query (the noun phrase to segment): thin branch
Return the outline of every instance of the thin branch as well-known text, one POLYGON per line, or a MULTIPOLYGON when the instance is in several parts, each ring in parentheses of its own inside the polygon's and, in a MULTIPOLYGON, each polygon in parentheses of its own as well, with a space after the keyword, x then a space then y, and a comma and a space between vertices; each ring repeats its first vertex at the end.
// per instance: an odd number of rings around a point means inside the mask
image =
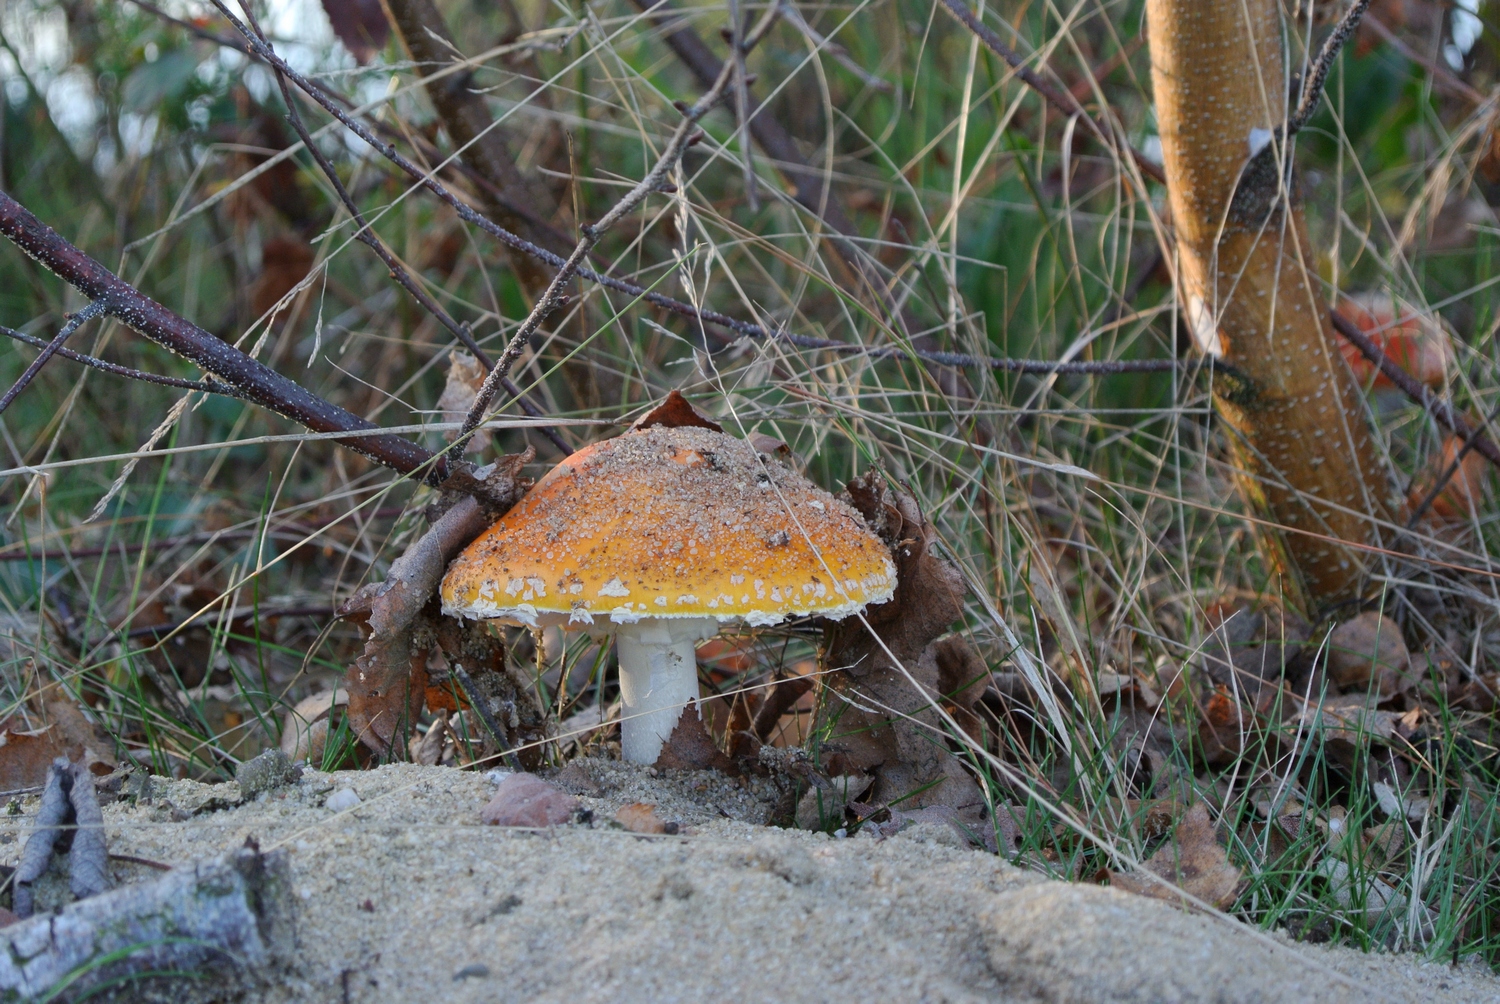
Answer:
MULTIPOLYGON (((596 224, 580 226, 582 236, 569 258, 559 270, 529 315, 513 336, 497 364, 487 377, 464 421, 459 441, 466 440, 480 424, 503 379, 520 356, 531 335, 545 318, 564 301, 566 287, 574 278, 588 254, 610 228, 639 205, 650 194, 661 190, 685 151, 702 137, 697 123, 723 99, 735 76, 734 63, 725 65, 713 87, 693 105, 681 108, 683 118, 661 155, 645 177, 621 198, 596 224)), ((751 36, 742 44, 751 49, 774 21, 777 11, 771 7, 751 36)))
MULTIPOLYGON (((738 336, 781 341, 796 347, 895 360, 917 360, 958 367, 989 369, 1006 372, 1100 374, 1167 371, 1184 364, 1172 360, 1060 363, 1032 360, 1017 360, 938 351, 874 348, 771 329, 712 310, 701 309, 647 289, 639 285, 574 264, 576 276, 710 326, 724 328, 738 336)), ((455 211, 461 219, 485 231, 506 246, 526 253, 560 269, 569 264, 569 260, 516 235, 466 205, 428 172, 421 169, 352 115, 348 114, 311 81, 287 65, 275 52, 248 33, 248 28, 218 0, 212 2, 248 40, 257 57, 286 76, 343 125, 455 211)))
POLYGON ((827 53, 849 72, 867 86, 885 93, 892 93, 895 89, 890 82, 871 73, 854 60, 843 46, 821 34, 808 23, 792 0, 778 0, 782 17, 802 34, 820 50, 827 53))
POLYGON ((69 318, 51 342, 47 343, 41 352, 0 400, 0 413, 4 412, 15 399, 30 383, 45 365, 63 346, 66 340, 84 324, 105 311, 103 301, 94 301, 69 318))
MULTIPOLYGON (((226 396, 238 399, 242 397, 235 389, 218 382, 197 381, 154 374, 113 363, 65 348, 59 348, 56 354, 63 358, 113 375, 163 386, 226 396)), ((0 325, 0 335, 43 349, 49 344, 47 340, 28 335, 0 325)))
POLYGON ((1394 384, 1422 407, 1438 422, 1468 443, 1495 466, 1500 469, 1500 447, 1480 432, 1472 428, 1464 418, 1459 415, 1450 403, 1437 397, 1426 387, 1394 361, 1354 323, 1335 311, 1330 311, 1330 317, 1334 328, 1369 360, 1394 384))
MULTIPOLYGON (((540 193, 532 192, 511 157, 502 132, 490 114, 483 96, 472 89, 472 71, 466 71, 426 83, 425 89, 459 157, 485 179, 501 198, 487 199, 494 214, 509 228, 526 237, 538 237, 541 231, 532 224, 532 217, 548 215, 550 208, 540 193), (542 213, 517 211, 518 204, 542 209, 542 213)), ((433 0, 387 0, 385 5, 420 75, 424 78, 453 63, 460 50, 433 0)), ((531 296, 548 284, 547 272, 530 257, 511 248, 511 266, 531 296)))
POLYGON ((485 728, 490 733, 496 744, 498 752, 510 768, 517 771, 521 769, 511 743, 507 740, 505 732, 490 710, 486 699, 479 691, 472 678, 462 665, 454 664, 452 668, 452 676, 460 685, 470 706, 476 712, 485 728))
MULTIPOLYGON (((749 129, 749 100, 748 89, 749 81, 745 63, 746 49, 742 39, 748 20, 740 17, 740 0, 728 0, 730 27, 728 33, 734 71, 733 84, 738 143, 740 147, 743 186, 748 207, 752 213, 761 210, 757 180, 754 165, 754 152, 749 129)), ((776 15, 780 15, 779 4, 776 15)))
MULTIPOLYGON (((1408 529, 1415 527, 1417 523, 1445 490, 1453 478, 1460 470, 1466 457, 1473 451, 1480 440, 1477 437, 1466 441, 1456 454, 1452 461, 1408 517, 1406 523, 1408 529)), ((1493 427, 1493 423, 1500 414, 1500 407, 1496 407, 1483 421, 1483 428, 1486 432, 1493 427)))
POLYGON ((960 0, 939 0, 945 8, 976 35, 983 44, 1010 66, 1021 80, 1065 115, 1079 117, 1102 144, 1111 150, 1128 152, 1143 174, 1165 185, 1166 179, 1163 168, 1149 160, 1140 152, 1115 135, 1113 128, 1096 121, 1070 93, 1058 89, 1043 79, 1029 67, 1021 56, 1005 44, 998 34, 987 26, 960 0))
MULTIPOLYGON (((174 634, 190 627, 210 627, 221 615, 219 611, 212 611, 182 620, 130 628, 124 631, 124 637, 131 639, 174 634)), ((257 622, 274 619, 298 617, 315 618, 328 618, 337 612, 335 608, 329 606, 264 608, 257 610, 245 610, 236 620, 253 616, 257 622)))
MULTIPOLYGON (((488 356, 474 339, 468 326, 459 323, 416 283, 404 266, 375 233, 338 175, 334 166, 314 141, 296 108, 292 93, 283 74, 277 71, 276 76, 287 111, 287 118, 315 162, 333 186, 338 197, 357 225, 355 238, 369 246, 387 267, 393 280, 403 287, 416 301, 456 337, 488 369, 494 368, 488 356)), ((504 388, 532 418, 543 417, 543 413, 525 398, 520 388, 507 378, 503 383, 504 388)), ((539 427, 538 431, 567 456, 574 451, 553 427, 539 427)), ((254 26, 259 34, 259 25, 254 26)), ((262 32, 261 41, 266 41, 262 32)))
POLYGON ((230 385, 237 395, 317 432, 352 433, 334 440, 385 466, 439 485, 448 475, 447 460, 408 440, 380 432, 378 426, 323 399, 141 293, 52 230, 8 194, 0 190, 0 233, 53 273, 94 301, 104 301, 106 312, 150 340, 182 356, 230 385))

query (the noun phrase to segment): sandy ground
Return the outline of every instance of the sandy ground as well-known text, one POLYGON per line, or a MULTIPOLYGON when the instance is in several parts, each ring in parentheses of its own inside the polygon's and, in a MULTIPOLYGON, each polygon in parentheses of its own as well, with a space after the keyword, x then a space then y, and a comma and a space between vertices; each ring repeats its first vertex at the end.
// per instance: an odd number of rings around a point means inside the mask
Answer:
MULTIPOLYGON (((128 798, 105 808, 110 852, 173 865, 234 849, 250 837, 289 856, 296 951, 285 972, 243 993, 197 984, 175 999, 278 1003, 300 1001, 822 1002, 1133 1001, 1500 1001, 1500 981, 1483 968, 1290 944, 1115 890, 1050 882, 963 846, 941 825, 887 839, 833 837, 765 827, 777 792, 766 782, 742 784, 708 773, 651 776, 641 768, 584 760, 567 777, 596 820, 539 833, 480 826, 477 817, 497 783, 482 773, 404 765, 334 775, 314 773, 241 805, 237 786, 156 781, 138 804, 128 798), (684 825, 676 836, 637 836, 610 822, 620 804, 653 801, 661 818, 684 825)), ((34 799, 0 824, 0 860, 13 865, 34 799)), ((116 862, 118 880, 148 879, 160 873, 144 864, 116 862)))

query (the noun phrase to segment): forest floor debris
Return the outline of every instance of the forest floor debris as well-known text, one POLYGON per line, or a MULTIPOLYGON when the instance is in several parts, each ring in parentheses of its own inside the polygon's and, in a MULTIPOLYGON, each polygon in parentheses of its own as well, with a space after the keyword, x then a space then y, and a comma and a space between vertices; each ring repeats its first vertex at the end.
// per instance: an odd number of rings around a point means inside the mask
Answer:
MULTIPOLYGON (((914 826, 885 839, 876 830, 844 839, 763 825, 776 810, 781 792, 765 778, 731 779, 713 772, 662 771, 585 757, 541 777, 579 801, 578 822, 533 831, 481 825, 480 812, 512 774, 404 764, 332 775, 310 770, 295 782, 181 817, 173 781, 147 799, 127 796, 103 808, 110 848, 119 855, 177 865, 214 858, 256 840, 265 852, 285 852, 287 891, 277 908, 295 933, 288 967, 239 1000, 252 1004, 315 1000, 379 1001, 524 999, 545 1001, 862 1000, 982 1001, 1220 999, 1500 1001, 1500 981, 1484 967, 1297 944, 1116 890, 1052 882, 950 838, 951 828, 914 826), (679 825, 675 836, 617 822, 643 813, 679 825), (341 812, 330 807, 331 796, 348 790, 359 797, 341 812)), ((39 803, 28 796, 17 816, 1 817, 0 858, 13 865, 39 803)), ((58 861, 35 889, 41 910, 66 901, 65 861, 58 861)), ((146 881, 160 873, 115 859, 115 884, 146 881)), ((200 981, 185 981, 179 1004, 217 992, 200 981)))

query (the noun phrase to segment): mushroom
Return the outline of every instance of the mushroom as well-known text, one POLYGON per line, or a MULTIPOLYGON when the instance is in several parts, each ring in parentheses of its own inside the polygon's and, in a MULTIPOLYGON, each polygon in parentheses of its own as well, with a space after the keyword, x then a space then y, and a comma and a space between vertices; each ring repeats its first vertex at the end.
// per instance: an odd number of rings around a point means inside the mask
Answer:
POLYGON ((577 451, 540 480, 519 503, 456 558, 440 587, 444 614, 539 628, 555 625, 615 636, 622 697, 622 756, 627 762, 654 763, 687 706, 699 700, 695 647, 730 623, 761 627, 806 614, 839 620, 893 596, 896 572, 887 549, 852 508, 746 442, 707 426, 643 427, 577 451))

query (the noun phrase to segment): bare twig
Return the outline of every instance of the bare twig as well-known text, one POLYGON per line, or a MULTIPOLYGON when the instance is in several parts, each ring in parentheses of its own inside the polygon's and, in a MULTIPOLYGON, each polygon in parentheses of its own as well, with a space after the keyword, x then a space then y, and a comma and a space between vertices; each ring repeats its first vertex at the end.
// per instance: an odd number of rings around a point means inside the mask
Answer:
POLYGON ((76 248, 5 193, 0 191, 0 234, 91 300, 104 300, 105 311, 148 339, 192 361, 235 388, 241 397, 316 432, 354 432, 335 441, 403 474, 421 474, 427 482, 440 483, 450 475, 446 459, 396 435, 381 434, 380 427, 324 399, 297 383, 161 305, 76 248))
POLYGON ((452 675, 464 692, 466 698, 495 742, 497 750, 509 767, 516 771, 522 770, 519 761, 507 737, 506 732, 491 712, 484 697, 479 691, 471 676, 461 664, 454 663, 451 669, 452 675))
POLYGON ((828 53, 842 66, 867 86, 885 93, 892 93, 895 89, 891 83, 871 73, 850 57, 843 46, 821 34, 808 23, 792 0, 779 0, 779 6, 782 17, 822 51, 828 53))
MULTIPOLYGON (((637 284, 595 271, 576 263, 572 266, 575 276, 644 301, 695 321, 723 328, 739 336, 782 341, 795 347, 896 360, 914 359, 951 366, 1013 372, 1099 374, 1171 370, 1179 364, 1171 360, 1148 360, 1117 363, 1078 363, 1060 364, 1044 361, 1014 360, 958 353, 919 350, 912 352, 896 348, 873 348, 772 329, 707 309, 702 309, 649 290, 637 284)), ((510 248, 524 252, 560 269, 569 265, 569 260, 514 234, 464 203, 427 171, 421 169, 363 123, 346 112, 317 85, 287 65, 273 50, 249 33, 249 29, 218 0, 212 2, 247 39, 258 58, 279 71, 352 132, 454 210, 465 221, 480 228, 510 248)), ((821 191, 821 176, 807 168, 806 177, 816 180, 821 191)), ((799 203, 804 197, 800 175, 797 183, 799 203)), ((751 126, 765 118, 754 117, 751 126)))
MULTIPOLYGON (((740 148, 743 185, 748 208, 753 212, 759 212, 760 202, 754 165, 754 153, 749 130, 749 104, 747 72, 745 62, 746 48, 743 43, 743 35, 748 22, 741 17, 739 0, 728 0, 730 27, 728 33, 734 71, 733 82, 738 141, 740 148)), ((780 16, 780 5, 776 12, 780 16)))
MULTIPOLYGON (((392 278, 488 368, 494 368, 487 355, 474 339, 467 325, 460 324, 416 283, 404 266, 375 233, 338 175, 334 166, 314 141, 296 108, 292 93, 283 74, 277 71, 276 75, 287 111, 287 118, 308 151, 334 188, 337 195, 357 225, 355 237, 372 249, 387 267, 392 278)), ((542 417, 542 412, 526 399, 520 388, 507 378, 503 382, 504 388, 531 417, 542 417)), ((552 427, 539 427, 538 431, 566 456, 574 450, 552 427)), ((264 36, 252 19, 252 25, 265 43, 264 36)))
POLYGON ((0 413, 4 412, 15 399, 30 383, 54 354, 63 347, 65 341, 84 324, 104 312, 105 306, 102 301, 94 301, 68 319, 53 340, 46 345, 41 352, 0 400, 0 413))
MULTIPOLYGON (((541 214, 522 214, 513 207, 517 204, 535 205, 540 193, 532 192, 506 149, 504 136, 489 113, 482 95, 471 88, 472 72, 465 71, 427 84, 426 90, 454 147, 464 162, 486 179, 502 198, 489 200, 491 211, 507 228, 531 239, 539 234, 529 217, 541 214)), ((442 16, 432 0, 387 0, 387 8, 420 74, 425 77, 452 63, 458 50, 442 16)), ((511 263, 522 283, 533 296, 548 284, 548 275, 538 262, 520 249, 512 248, 511 263)))
POLYGON ((1486 96, 1436 61, 1415 50, 1375 16, 1368 16, 1364 23, 1382 39, 1404 57, 1427 71, 1435 86, 1478 106, 1488 100, 1486 96))
MULTIPOLYGON (((127 367, 73 351, 64 347, 58 349, 57 356, 88 366, 109 374, 152 384, 238 398, 242 396, 233 388, 218 382, 195 381, 155 374, 127 367)), ((50 342, 0 325, 0 335, 44 349, 50 342)))
MULTIPOLYGON (((698 121, 722 100, 735 75, 733 63, 726 65, 712 88, 695 104, 681 108, 683 119, 658 159, 645 177, 623 196, 596 224, 580 225, 582 235, 572 254, 556 274, 545 292, 513 336, 501 357, 486 379, 464 421, 459 441, 466 440, 480 424, 503 379, 520 356, 531 335, 545 318, 564 301, 566 287, 574 278, 587 255, 609 229, 634 209, 650 194, 661 190, 686 149, 698 141, 701 135, 697 127, 698 121)), ((752 47, 775 20, 774 6, 762 18, 761 22, 742 45, 752 47)))
POLYGON ((1450 403, 1437 397, 1424 385, 1403 369, 1384 352, 1382 348, 1360 330, 1357 325, 1336 311, 1330 311, 1330 317, 1335 329, 1373 363, 1379 367, 1382 373, 1413 400, 1420 404, 1438 422, 1475 448, 1496 467, 1500 469, 1500 449, 1493 441, 1474 429, 1456 411, 1450 403))
POLYGON ((105 301, 105 311, 145 337, 186 358, 232 386, 242 398, 318 432, 351 432, 335 441, 403 474, 417 474, 435 485, 448 477, 447 461, 411 441, 379 432, 378 426, 328 402, 146 296, 42 223, 8 194, 0 190, 0 233, 52 272, 94 301, 105 301))
MULTIPOLYGON (((125 637, 133 639, 148 636, 157 636, 174 634, 186 628, 207 626, 211 621, 219 616, 217 611, 178 621, 130 628, 125 633, 125 637)), ((254 616, 257 621, 288 617, 326 618, 337 612, 335 608, 327 606, 309 607, 264 608, 257 610, 247 610, 242 616, 254 616)))
MULTIPOLYGON (((1439 497, 1462 467, 1464 461, 1471 451, 1475 450, 1480 439, 1477 437, 1466 440, 1451 462, 1407 518, 1406 525, 1408 529, 1413 528, 1439 497)), ((1486 431, 1491 429, 1497 417, 1500 417, 1500 407, 1496 407, 1484 420, 1482 429, 1486 431)))

